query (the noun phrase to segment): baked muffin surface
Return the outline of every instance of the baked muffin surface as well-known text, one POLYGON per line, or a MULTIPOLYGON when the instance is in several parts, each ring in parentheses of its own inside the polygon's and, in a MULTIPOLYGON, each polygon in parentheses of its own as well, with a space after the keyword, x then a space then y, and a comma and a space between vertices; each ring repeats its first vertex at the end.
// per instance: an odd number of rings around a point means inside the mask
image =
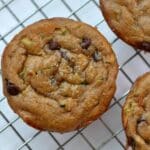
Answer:
POLYGON ((127 98, 123 108, 122 119, 123 117, 123 123, 126 133, 128 140, 128 145, 132 147, 132 149, 137 150, 150 150, 150 73, 147 73, 137 79, 130 92, 127 98))
POLYGON ((150 1, 148 0, 100 0, 102 12, 103 12, 104 16, 107 21, 109 25, 116 34, 122 39, 129 44, 135 47, 143 50, 150 51, 150 1))
POLYGON ((26 122, 33 127, 43 130, 62 132, 71 131, 85 126, 94 120, 106 110, 115 92, 115 82, 118 70, 117 62, 114 54, 109 44, 101 34, 94 28, 86 24, 68 19, 60 18, 54 18, 52 19, 43 20, 33 24, 26 28, 21 32, 9 43, 4 52, 2 62, 2 73, 3 77, 4 93, 7 98, 10 105, 17 114, 26 122))

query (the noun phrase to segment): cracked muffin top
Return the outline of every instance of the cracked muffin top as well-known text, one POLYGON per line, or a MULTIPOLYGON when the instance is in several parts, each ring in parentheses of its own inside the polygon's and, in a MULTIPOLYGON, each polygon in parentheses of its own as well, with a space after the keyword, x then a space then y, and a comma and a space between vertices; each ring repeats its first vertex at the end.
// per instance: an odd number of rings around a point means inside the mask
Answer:
POLYGON ((103 12, 105 18, 112 29, 118 36, 129 44, 137 48, 148 51, 150 52, 150 0, 100 0, 102 12, 103 12))
POLYGON ((123 108, 123 122, 126 133, 128 140, 128 145, 132 147, 133 150, 150 150, 150 72, 145 74, 136 81, 131 90, 126 100, 125 104, 123 108))
POLYGON ((26 122, 33 127, 43 130, 62 132, 71 131, 85 126, 100 116, 107 108, 115 92, 115 82, 118 70, 117 62, 114 54, 109 44, 101 34, 94 28, 86 24, 68 19, 62 18, 54 18, 39 21, 29 26, 17 35, 14 38, 8 45, 3 53, 2 64, 2 70, 4 93, 7 98, 10 105, 15 112, 26 122))

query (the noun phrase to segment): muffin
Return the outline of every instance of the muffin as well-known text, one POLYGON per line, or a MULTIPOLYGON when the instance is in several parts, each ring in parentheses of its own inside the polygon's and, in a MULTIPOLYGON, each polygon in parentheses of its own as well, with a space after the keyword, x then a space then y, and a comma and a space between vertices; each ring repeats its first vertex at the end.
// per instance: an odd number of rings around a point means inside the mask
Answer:
POLYGON ((26 123, 38 129, 60 132, 66 132, 81 128, 87 125, 99 117, 103 113, 105 112, 114 94, 116 86, 115 82, 118 70, 116 58, 112 50, 110 45, 102 35, 94 28, 86 24, 68 19, 62 18, 54 18, 50 19, 42 20, 27 27, 17 35, 13 39, 4 50, 2 61, 2 71, 4 95, 6 96, 11 107, 26 123))
POLYGON ((145 74, 139 78, 137 80, 133 86, 127 98, 123 108, 122 119, 123 117, 123 123, 127 137, 128 141, 128 147, 126 148, 132 147, 133 150, 150 150, 150 72, 145 74))
POLYGON ((113 31, 123 40, 134 47, 137 48, 150 52, 150 0, 100 0, 101 8, 101 9, 106 20, 113 31))

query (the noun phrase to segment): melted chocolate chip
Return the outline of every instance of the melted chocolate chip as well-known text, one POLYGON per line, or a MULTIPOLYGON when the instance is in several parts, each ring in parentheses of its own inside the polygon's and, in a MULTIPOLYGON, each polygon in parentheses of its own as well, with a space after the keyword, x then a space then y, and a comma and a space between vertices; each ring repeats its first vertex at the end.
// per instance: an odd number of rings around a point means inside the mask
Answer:
POLYGON ((146 50, 150 51, 150 42, 143 42, 142 45, 142 47, 146 50))
POLYGON ((100 54, 98 51, 95 51, 93 55, 94 62, 95 60, 96 62, 100 60, 101 59, 100 54))
POLYGON ((82 82, 80 83, 83 85, 88 85, 89 83, 85 80, 82 82))
POLYGON ((10 95, 14 96, 19 94, 20 92, 19 86, 18 88, 15 84, 14 84, 7 80, 6 81, 6 85, 7 91, 10 95))
POLYGON ((91 44, 91 39, 85 37, 85 38, 82 39, 81 46, 83 49, 87 49, 91 44))
POLYGON ((58 42, 54 41, 55 40, 50 40, 48 44, 50 50, 59 50, 61 47, 58 42))
POLYGON ((73 68, 75 65, 75 63, 71 60, 72 59, 68 57, 66 52, 61 51, 61 56, 67 61, 69 66, 73 68))
POLYGON ((143 117, 141 117, 141 118, 137 120, 137 124, 139 124, 143 122, 146 122, 146 119, 143 117))

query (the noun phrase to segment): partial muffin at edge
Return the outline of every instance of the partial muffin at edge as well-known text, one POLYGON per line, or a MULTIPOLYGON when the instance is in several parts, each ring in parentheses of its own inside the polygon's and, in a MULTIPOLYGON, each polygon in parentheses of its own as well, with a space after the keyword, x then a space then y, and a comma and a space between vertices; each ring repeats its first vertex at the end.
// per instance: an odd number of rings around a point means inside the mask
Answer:
POLYGON ((127 149, 131 147, 135 150, 150 150, 150 72, 148 73, 146 73, 142 76, 137 79, 134 84, 126 99, 126 101, 124 105, 122 114, 123 122, 128 141, 128 144, 127 149))
POLYGON ((148 0, 141 0, 143 1, 135 0, 100 0, 101 8, 102 11, 105 18, 107 22, 111 28, 118 36, 119 37, 126 42, 136 48, 150 52, 150 1, 148 0))

